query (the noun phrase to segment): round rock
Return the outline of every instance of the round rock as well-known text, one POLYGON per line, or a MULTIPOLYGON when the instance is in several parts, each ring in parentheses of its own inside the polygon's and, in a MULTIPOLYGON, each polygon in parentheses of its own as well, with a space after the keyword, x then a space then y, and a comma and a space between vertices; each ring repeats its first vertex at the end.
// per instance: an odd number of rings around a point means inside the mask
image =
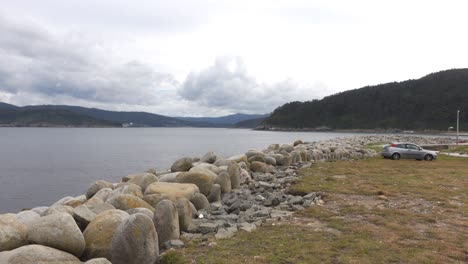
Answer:
POLYGON ((210 208, 210 204, 206 196, 200 193, 198 193, 194 195, 194 196, 190 201, 195 207, 198 210, 210 208))
POLYGON ((55 263, 78 264, 82 263, 78 258, 71 254, 57 249, 41 245, 28 245, 16 249, 12 251, 0 252, 0 263, 5 264, 16 264, 35 263, 40 264, 55 263))
POLYGON ((179 223, 178 211, 176 207, 172 201, 168 200, 161 200, 157 205, 155 209, 154 217, 153 221, 158 235, 159 244, 160 248, 166 241, 174 239, 179 239, 180 234, 179 223))
POLYGON ((213 180, 211 176, 207 174, 199 172, 183 172, 185 173, 181 173, 176 177, 176 181, 179 183, 190 183, 194 184, 198 187, 199 191, 205 195, 209 195, 209 193, 213 185, 213 180))
POLYGON ((178 198, 175 204, 178 212, 179 224, 179 226, 181 231, 188 231, 192 224, 192 220, 193 212, 190 202, 185 198, 178 198))
POLYGON ((92 221, 88 225, 83 233, 86 243, 86 247, 83 256, 84 259, 100 258, 101 257, 111 260, 111 256, 110 251, 112 239, 117 228, 129 215, 129 214, 121 210, 114 209, 106 211, 100 214, 92 221))
POLYGON ((2 214, 0 217, 0 251, 11 250, 27 244, 28 227, 24 224, 19 221, 14 214, 2 214))
POLYGON ((56 213, 51 215, 42 217, 38 219, 33 223, 31 224, 28 235, 29 241, 34 244, 38 244, 55 248, 68 252, 78 257, 82 256, 85 246, 85 240, 80 230, 72 216, 66 213, 56 213))
POLYGON ((179 159, 174 162, 171 167, 171 172, 187 171, 192 167, 193 159, 189 157, 185 157, 180 159, 179 159))
POLYGON ((158 260, 159 256, 158 236, 155 229, 152 219, 146 215, 137 213, 129 216, 119 225, 115 232, 111 245, 111 255, 113 264, 153 264, 158 260))
POLYGON ((100 189, 106 188, 110 188, 113 189, 113 184, 109 182, 102 180, 98 180, 91 184, 86 193, 86 198, 88 199, 95 195, 100 189))

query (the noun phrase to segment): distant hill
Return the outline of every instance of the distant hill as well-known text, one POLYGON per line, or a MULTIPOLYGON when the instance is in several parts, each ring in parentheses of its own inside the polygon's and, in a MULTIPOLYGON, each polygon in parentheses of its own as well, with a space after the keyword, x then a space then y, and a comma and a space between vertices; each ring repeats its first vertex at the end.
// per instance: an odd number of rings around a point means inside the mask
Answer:
POLYGON ((468 130, 468 69, 454 69, 430 74, 417 80, 412 80, 382 84, 343 92, 326 97, 321 100, 315 100, 304 102, 291 102, 277 108, 262 124, 267 128, 293 128, 302 129, 324 127, 335 129, 386 129, 393 128, 409 130, 447 130, 449 126, 456 127, 456 113, 457 109, 461 110, 460 119, 460 130, 468 130))
POLYGON ((56 109, 45 109, 31 110, 18 108, 6 107, 3 103, 0 107, 0 126, 29 127, 121 127, 120 123, 111 122, 90 117, 74 113, 66 110, 56 109))
POLYGON ((261 126, 262 122, 268 117, 260 117, 262 118, 258 118, 241 121, 235 124, 234 127, 237 128, 256 128, 260 126, 261 126))
POLYGON ((111 111, 93 108, 88 108, 76 106, 60 105, 40 105, 20 107, 4 103, 0 103, 0 126, 98 126, 121 126, 125 123, 125 126, 144 127, 233 127, 237 122, 262 117, 266 117, 266 115, 257 115, 237 114, 220 117, 202 117, 198 118, 192 117, 184 117, 176 118, 144 112, 131 112, 111 111))
POLYGON ((266 114, 262 115, 256 114, 246 114, 239 113, 231 115, 218 117, 174 117, 181 120, 196 122, 203 122, 212 124, 215 126, 226 127, 230 127, 234 126, 238 123, 243 121, 261 118, 264 118, 270 115, 266 114))
POLYGON ((67 110, 79 114, 89 116, 95 118, 117 123, 124 124, 124 123, 129 124, 131 123, 135 126, 160 127, 184 127, 182 126, 201 127, 210 126, 210 124, 198 122, 199 123, 186 121, 166 116, 143 112, 131 112, 111 111, 92 108, 88 108, 76 106, 58 105, 40 105, 38 106, 26 106, 22 108, 35 110, 40 109, 56 109, 67 110))

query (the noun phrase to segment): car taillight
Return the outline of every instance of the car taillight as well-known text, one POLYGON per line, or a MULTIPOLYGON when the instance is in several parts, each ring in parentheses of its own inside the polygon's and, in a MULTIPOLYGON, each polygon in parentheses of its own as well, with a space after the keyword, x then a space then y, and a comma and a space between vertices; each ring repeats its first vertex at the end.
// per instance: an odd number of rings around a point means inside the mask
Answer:
POLYGON ((390 144, 391 147, 396 147, 396 144, 392 144, 394 143, 390 144))

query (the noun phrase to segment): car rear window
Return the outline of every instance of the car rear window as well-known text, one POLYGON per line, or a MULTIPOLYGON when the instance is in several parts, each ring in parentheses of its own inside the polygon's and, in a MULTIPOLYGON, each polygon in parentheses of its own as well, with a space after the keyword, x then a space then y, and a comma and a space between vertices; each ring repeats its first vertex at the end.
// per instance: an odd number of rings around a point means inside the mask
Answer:
POLYGON ((396 147, 399 148, 405 148, 405 145, 403 144, 396 144, 396 147))

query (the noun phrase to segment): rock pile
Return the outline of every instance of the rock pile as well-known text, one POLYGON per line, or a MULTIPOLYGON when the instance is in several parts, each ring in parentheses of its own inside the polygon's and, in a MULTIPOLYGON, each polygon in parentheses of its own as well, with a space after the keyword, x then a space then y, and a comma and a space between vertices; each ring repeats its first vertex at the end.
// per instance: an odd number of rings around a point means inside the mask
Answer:
POLYGON ((344 159, 358 159, 373 156, 377 152, 365 148, 366 144, 373 142, 410 141, 418 143, 440 143, 440 139, 418 138, 398 138, 387 136, 373 136, 336 139, 309 143, 298 140, 292 145, 271 144, 266 150, 250 150, 245 153, 227 158, 208 152, 202 158, 184 157, 173 163, 170 172, 158 174, 150 173, 133 174, 123 177, 119 183, 112 183, 101 180, 93 182, 83 196, 62 198, 49 207, 38 207, 15 214, 0 214, 0 263, 64 262, 69 263, 137 263, 155 263, 159 258, 160 252, 172 248, 184 247, 184 240, 212 237, 223 239, 233 236, 236 231, 251 232, 267 220, 280 220, 288 217, 295 211, 323 203, 320 192, 300 195, 289 195, 288 189, 298 176, 297 169, 310 166, 317 161, 344 159))

